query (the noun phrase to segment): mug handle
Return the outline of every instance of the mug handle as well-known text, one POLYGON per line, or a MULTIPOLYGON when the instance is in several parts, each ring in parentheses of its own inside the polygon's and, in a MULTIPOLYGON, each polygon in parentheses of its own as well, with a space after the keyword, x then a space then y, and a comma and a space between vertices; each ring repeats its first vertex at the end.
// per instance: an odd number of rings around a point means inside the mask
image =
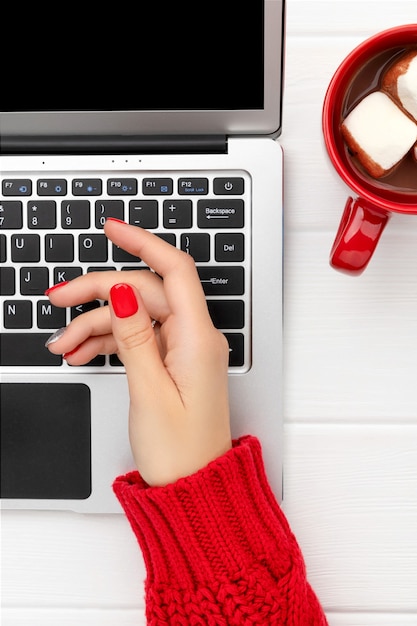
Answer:
POLYGON ((389 212, 378 209, 361 198, 353 199, 349 197, 346 203, 335 239, 330 254, 330 265, 340 271, 356 275, 361 274, 366 267, 372 256, 381 235, 390 217, 389 212))

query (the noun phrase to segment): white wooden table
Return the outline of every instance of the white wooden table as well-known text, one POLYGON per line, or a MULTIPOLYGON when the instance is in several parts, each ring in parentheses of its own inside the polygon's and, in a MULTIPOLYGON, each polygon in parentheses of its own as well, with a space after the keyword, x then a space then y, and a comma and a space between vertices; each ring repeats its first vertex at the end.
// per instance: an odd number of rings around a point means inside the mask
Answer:
MULTIPOLYGON (((281 140, 285 155, 285 252, 284 407, 285 425, 284 508, 303 550, 311 580, 324 605, 331 626, 417 626, 417 216, 394 216, 384 233, 370 265, 361 277, 350 277, 337 273, 328 266, 328 256, 348 190, 328 164, 321 138, 321 107, 326 87, 339 62, 359 42, 378 31, 398 24, 417 22, 417 0, 288 0, 284 130, 281 140)), ((133 536, 123 516, 84 516, 68 513, 36 512, 4 512, 2 518, 2 622, 4 626, 116 626, 144 625, 143 587, 144 567, 133 536)))

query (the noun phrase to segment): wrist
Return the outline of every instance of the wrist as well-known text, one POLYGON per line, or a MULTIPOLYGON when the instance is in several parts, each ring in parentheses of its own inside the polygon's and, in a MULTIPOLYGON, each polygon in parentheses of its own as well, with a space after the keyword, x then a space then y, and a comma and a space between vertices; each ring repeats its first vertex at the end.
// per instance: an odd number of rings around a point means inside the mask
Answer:
POLYGON ((260 445, 254 437, 244 437, 232 443, 233 448, 194 474, 163 487, 149 487, 136 471, 115 480, 114 489, 127 515, 143 551, 148 574, 148 583, 167 585, 176 581, 180 585, 190 583, 204 586, 213 579, 220 580, 226 573, 238 575, 242 567, 242 554, 244 554, 245 569, 258 572, 260 562, 271 561, 270 576, 274 570, 280 574, 289 567, 292 549, 298 550, 287 523, 272 493, 265 475, 260 445))

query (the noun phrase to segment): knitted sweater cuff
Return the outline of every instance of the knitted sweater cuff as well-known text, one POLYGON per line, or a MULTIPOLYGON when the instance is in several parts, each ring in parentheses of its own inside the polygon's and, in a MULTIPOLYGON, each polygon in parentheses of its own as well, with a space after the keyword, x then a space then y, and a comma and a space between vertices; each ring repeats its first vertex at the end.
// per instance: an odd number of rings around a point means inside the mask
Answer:
POLYGON ((163 487, 149 487, 136 471, 115 480, 113 488, 130 522, 142 550, 147 570, 147 586, 175 586, 178 590, 210 586, 214 580, 238 581, 249 575, 254 576, 269 586, 291 572, 305 578, 304 563, 296 542, 270 488, 265 474, 260 443, 253 436, 247 436, 233 442, 232 449, 196 473, 163 487))

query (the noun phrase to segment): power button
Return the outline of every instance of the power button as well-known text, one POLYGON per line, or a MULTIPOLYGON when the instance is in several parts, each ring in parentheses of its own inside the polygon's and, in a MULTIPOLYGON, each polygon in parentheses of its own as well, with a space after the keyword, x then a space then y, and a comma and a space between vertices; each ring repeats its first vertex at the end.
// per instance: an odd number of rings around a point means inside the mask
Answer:
POLYGON ((213 188, 214 194, 219 195, 242 195, 244 192, 244 179, 240 177, 230 177, 228 178, 224 177, 214 178, 213 184, 213 188))

